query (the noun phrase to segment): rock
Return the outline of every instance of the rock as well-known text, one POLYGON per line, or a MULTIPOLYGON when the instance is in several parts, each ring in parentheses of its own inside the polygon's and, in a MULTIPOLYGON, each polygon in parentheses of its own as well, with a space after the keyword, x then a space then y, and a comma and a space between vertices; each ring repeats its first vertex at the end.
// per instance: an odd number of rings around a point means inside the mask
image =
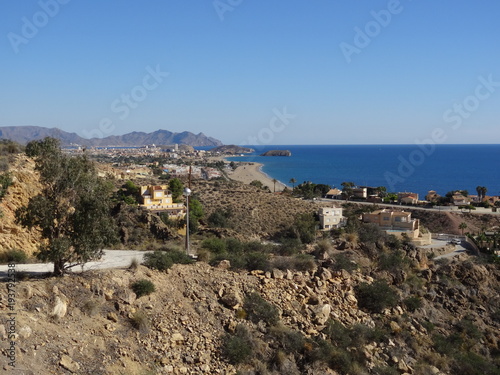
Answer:
POLYGON ((320 276, 322 280, 329 280, 333 278, 333 276, 330 270, 326 268, 320 268, 319 271, 319 276, 320 276))
POLYGON ((183 335, 177 332, 175 333, 173 333, 171 337, 171 342, 177 343, 178 344, 183 342, 184 340, 184 339, 183 335))
POLYGON ((222 260, 217 266, 217 268, 227 270, 231 268, 231 264, 229 260, 222 260))
POLYGON ((317 307, 313 309, 314 314, 314 318, 317 324, 323 325, 327 322, 330 316, 331 310, 331 305, 329 304, 325 304, 317 307))
POLYGON ((119 298, 124 302, 128 304, 133 304, 137 298, 136 294, 133 292, 129 290, 123 290, 119 293, 118 294, 118 298, 119 298))
POLYGON ((109 312, 107 315, 107 319, 112 321, 113 322, 118 322, 118 316, 113 312, 109 312))
POLYGON ((7 338, 7 333, 4 325, 0 324, 0 340, 2 340, 2 341, 7 338))
POLYGON ((78 372, 76 371, 80 370, 80 365, 67 355, 63 355, 59 363, 60 365, 69 371, 73 373, 78 372))
POLYGON ((55 299, 54 307, 52 311, 51 316, 57 319, 59 319, 65 316, 67 311, 67 302, 63 300, 60 296, 56 296, 55 299))
POLYGON ((274 279, 282 279, 284 278, 284 274, 281 270, 277 269, 273 269, 272 274, 274 279))
POLYGON ((401 328, 397 322, 393 321, 391 321, 390 324, 391 331, 394 333, 398 333, 401 332, 401 328))
POLYGON ((291 156, 291 152, 288 150, 270 150, 261 154, 260 156, 284 156, 288 157, 291 156))
POLYGON ((19 289, 18 295, 22 298, 29 299, 33 296, 33 290, 30 285, 22 285, 19 289))
POLYGON ((227 307, 236 309, 237 308, 243 303, 243 299, 241 295, 238 291, 234 290, 227 290, 229 291, 224 291, 224 293, 221 298, 221 302, 227 307))
POLYGON ((22 338, 26 338, 25 339, 30 337, 32 333, 32 329, 28 326, 24 326, 19 329, 19 334, 22 338))

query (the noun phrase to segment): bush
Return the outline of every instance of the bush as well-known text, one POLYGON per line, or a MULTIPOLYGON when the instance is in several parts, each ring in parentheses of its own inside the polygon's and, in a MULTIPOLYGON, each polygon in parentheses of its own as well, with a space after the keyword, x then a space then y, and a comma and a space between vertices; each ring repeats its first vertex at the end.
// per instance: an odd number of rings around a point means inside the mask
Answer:
POLYGON ((378 263, 381 270, 384 270, 394 274, 399 272, 402 270, 406 269, 409 263, 407 258, 405 259, 403 252, 399 250, 387 252, 381 254, 378 260, 378 263))
POLYGON ((230 219, 232 215, 231 211, 218 208, 212 214, 211 213, 207 219, 207 221, 208 225, 213 228, 229 228, 231 225, 229 218, 230 219))
POLYGON ((160 271, 165 271, 173 265, 173 261, 171 257, 166 254, 168 253, 159 250, 152 253, 148 253, 144 255, 144 261, 143 263, 146 267, 160 271))
POLYGON ((137 298, 142 297, 140 296, 148 295, 155 291, 155 287, 153 283, 149 280, 143 279, 133 283, 131 287, 134 292, 137 296, 137 298))
POLYGON ((131 322, 132 326, 141 332, 144 333, 148 332, 150 324, 149 319, 145 313, 139 310, 139 311, 135 312, 131 317, 131 322))
POLYGON ((330 267, 335 271, 339 271, 344 270, 351 272, 357 269, 358 268, 357 264, 352 261, 344 254, 335 254, 333 257, 334 264, 330 267))
POLYGON ((357 298, 359 307, 367 310, 373 313, 380 313, 386 308, 390 308, 396 306, 398 302, 398 298, 395 290, 388 285, 385 281, 379 280, 372 284, 362 283, 355 288, 357 298))
POLYGON ((25 263, 28 261, 28 257, 24 251, 16 249, 10 249, 0 255, 0 263, 13 263, 20 264, 25 263))
POLYGON ((268 325, 273 326, 277 324, 279 320, 279 316, 278 311, 276 307, 265 300, 257 293, 252 293, 245 296, 243 307, 247 313, 249 318, 252 322, 257 323, 262 320, 268 325))
POLYGON ((271 264, 269 260, 269 255, 258 252, 253 252, 251 253, 250 253, 245 256, 246 264, 246 269, 251 271, 252 270, 256 270, 269 271, 272 269, 271 264))
POLYGON ((12 184, 12 178, 9 173, 5 173, 0 175, 0 200, 6 195, 8 187, 12 184))
POLYGON ((408 310, 408 311, 413 312, 422 306, 422 301, 420 297, 416 296, 411 296, 403 300, 403 302, 404 304, 408 310))
POLYGON ((174 264, 190 264, 194 263, 194 260, 188 255, 183 251, 177 250, 171 250, 166 252, 165 251, 166 256, 170 258, 174 264))
POLYGON ((247 328, 243 325, 240 324, 236 326, 236 329, 234 335, 228 334, 224 335, 222 341, 222 352, 229 362, 234 365, 247 362, 252 358, 254 350, 253 349, 253 343, 249 332, 247 328))
POLYGON ((82 306, 81 311, 85 314, 89 316, 93 316, 99 312, 101 306, 99 302, 95 300, 92 299, 88 301, 82 306))
POLYGON ((305 339, 302 333, 289 328, 281 324, 278 325, 270 329, 270 333, 276 340, 280 345, 286 353, 290 353, 297 354, 302 352, 304 348, 305 339))
POLYGON ((210 238, 206 239, 202 242, 201 247, 206 249, 215 254, 219 254, 226 253, 227 248, 226 243, 224 240, 217 238, 210 238))
POLYGON ((294 257, 294 268, 299 271, 313 271, 316 266, 315 260, 313 256, 306 254, 299 254, 294 257))

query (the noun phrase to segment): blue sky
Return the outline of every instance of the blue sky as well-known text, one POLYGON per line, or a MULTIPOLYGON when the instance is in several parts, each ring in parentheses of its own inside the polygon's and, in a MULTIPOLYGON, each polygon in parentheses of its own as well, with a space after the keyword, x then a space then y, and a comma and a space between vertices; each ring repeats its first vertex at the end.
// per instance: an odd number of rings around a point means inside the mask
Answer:
POLYGON ((152 0, 148 1, 47 0, 35 1, 4 0, 0 4, 0 126, 34 125, 60 128, 83 136, 121 134, 136 131, 166 130, 201 132, 227 143, 290 144, 409 144, 434 138, 435 143, 500 143, 500 2, 492 0, 477 2, 459 0, 435 1, 413 0, 367 1, 314 0, 221 0, 211 1, 152 0))

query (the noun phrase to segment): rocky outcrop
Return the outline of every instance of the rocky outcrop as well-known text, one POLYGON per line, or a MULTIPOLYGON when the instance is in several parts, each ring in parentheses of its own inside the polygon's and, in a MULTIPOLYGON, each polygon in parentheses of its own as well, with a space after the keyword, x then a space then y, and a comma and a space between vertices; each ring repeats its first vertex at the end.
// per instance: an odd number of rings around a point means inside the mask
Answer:
POLYGON ((288 157, 292 155, 290 151, 288 150, 270 150, 261 154, 260 156, 286 156, 288 157))
POLYGON ((215 153, 226 154, 235 155, 240 154, 251 153, 255 151, 254 149, 235 145, 223 145, 214 148, 210 150, 210 152, 215 153))
POLYGON ((14 159, 8 172, 11 174, 13 183, 8 188, 6 196, 0 202, 0 211, 2 216, 0 220, 0 252, 12 249, 20 249, 30 255, 36 251, 41 240, 41 237, 38 231, 34 229, 29 230, 15 223, 15 214, 16 210, 28 204, 29 199, 38 194, 41 190, 41 185, 38 180, 37 172, 35 172, 35 166, 32 160, 23 155, 18 155, 14 159))

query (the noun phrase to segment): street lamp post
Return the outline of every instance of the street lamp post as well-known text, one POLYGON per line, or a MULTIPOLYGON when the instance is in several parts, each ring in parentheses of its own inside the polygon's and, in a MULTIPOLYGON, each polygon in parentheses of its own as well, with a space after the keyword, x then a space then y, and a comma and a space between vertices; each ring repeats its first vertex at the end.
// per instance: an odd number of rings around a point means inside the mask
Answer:
POLYGON ((185 246, 186 254, 189 255, 190 251, 189 231, 189 197, 191 193, 190 189, 186 187, 185 189, 184 187, 183 195, 186 196, 186 231, 185 246))

